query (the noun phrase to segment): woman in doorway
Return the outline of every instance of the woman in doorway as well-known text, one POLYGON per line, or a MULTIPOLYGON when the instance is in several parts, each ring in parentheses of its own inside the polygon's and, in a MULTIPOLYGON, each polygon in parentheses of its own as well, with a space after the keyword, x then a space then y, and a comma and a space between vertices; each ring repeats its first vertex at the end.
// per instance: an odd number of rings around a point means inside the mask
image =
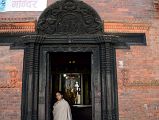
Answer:
POLYGON ((53 117, 54 119, 52 120, 72 120, 72 116, 70 107, 68 103, 63 97, 63 93, 61 91, 57 91, 59 92, 56 92, 56 96, 57 102, 54 104, 53 109, 53 117))

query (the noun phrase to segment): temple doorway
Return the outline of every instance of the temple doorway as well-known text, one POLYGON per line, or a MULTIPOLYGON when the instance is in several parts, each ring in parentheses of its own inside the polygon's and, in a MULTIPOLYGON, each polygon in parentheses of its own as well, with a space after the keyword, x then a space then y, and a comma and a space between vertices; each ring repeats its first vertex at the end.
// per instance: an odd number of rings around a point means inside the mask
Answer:
POLYGON ((115 48, 124 48, 128 46, 118 38, 120 37, 109 35, 104 32, 104 25, 102 20, 96 11, 90 6, 83 2, 75 0, 61 0, 51 5, 42 13, 37 22, 37 26, 36 33, 34 34, 24 36, 18 43, 14 43, 14 46, 20 46, 20 48, 24 48, 24 62, 22 96, 22 120, 53 120, 52 109, 53 105, 55 102, 55 92, 60 90, 65 92, 64 96, 72 108, 73 120, 118 120, 118 94, 117 90, 116 67, 115 48))
MULTIPOLYGON (((50 81, 52 85, 51 88, 52 89, 51 94, 51 109, 56 100, 55 95, 57 91, 62 91, 64 94, 64 99, 66 99, 70 105, 71 107, 72 112, 73 120, 78 120, 82 118, 84 120, 92 120, 92 105, 91 78, 91 53, 89 52, 52 52, 54 53, 50 53, 50 73, 51 81, 50 81)), ((53 117, 51 117, 52 120, 53 117)), ((52 116, 52 112, 51 115, 52 116)))

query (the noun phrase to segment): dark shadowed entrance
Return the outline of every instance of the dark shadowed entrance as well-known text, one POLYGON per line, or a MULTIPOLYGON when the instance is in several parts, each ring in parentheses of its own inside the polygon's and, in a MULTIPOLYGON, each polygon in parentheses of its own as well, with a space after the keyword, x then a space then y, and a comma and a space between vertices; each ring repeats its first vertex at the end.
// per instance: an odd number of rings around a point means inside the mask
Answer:
MULTIPOLYGON (((56 92, 59 91, 63 91, 64 93, 64 97, 69 103, 72 109, 73 120, 80 120, 82 115, 82 119, 85 120, 92 120, 92 98, 91 85, 92 87, 91 80, 91 53, 87 52, 61 52, 53 52, 55 53, 50 53, 50 65, 51 69, 50 76, 51 77, 50 84, 52 84, 51 89, 52 89, 52 93, 50 92, 51 97, 52 95, 50 107, 52 108, 52 107, 56 100, 55 95, 56 92)), ((52 116, 52 111, 51 114, 52 116)))
MULTIPOLYGON (((78 120, 82 118, 81 117, 85 120, 95 120, 95 117, 99 118, 101 113, 99 112, 95 114, 94 115, 95 110, 100 112, 101 106, 101 102, 97 103, 96 101, 101 101, 100 97, 95 98, 95 94, 96 96, 100 96, 100 82, 98 80, 100 76, 99 72, 100 70, 100 66, 98 58, 99 56, 98 51, 99 53, 98 46, 94 45, 79 45, 73 44, 75 45, 65 45, 65 47, 64 48, 60 48, 61 45, 44 46, 40 49, 42 53, 40 57, 41 61, 40 68, 41 77, 39 79, 40 84, 43 89, 41 89, 40 93, 43 97, 43 94, 45 99, 45 104, 41 103, 46 106, 45 107, 46 111, 42 114, 40 114, 41 116, 46 117, 46 120, 51 120, 53 116, 52 115, 52 107, 56 99, 55 98, 55 92, 59 90, 64 91, 65 93, 64 98, 69 102, 71 107, 74 120, 78 120), (81 48, 82 46, 82 49, 78 49, 81 48), (46 86, 43 85, 46 84, 46 86)), ((40 107, 39 111, 44 111, 40 107)))

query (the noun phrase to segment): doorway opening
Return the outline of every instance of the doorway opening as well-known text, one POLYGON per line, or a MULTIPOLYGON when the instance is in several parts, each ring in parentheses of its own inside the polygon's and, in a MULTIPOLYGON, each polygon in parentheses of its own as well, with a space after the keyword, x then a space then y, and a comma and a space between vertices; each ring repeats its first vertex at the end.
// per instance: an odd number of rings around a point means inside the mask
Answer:
MULTIPOLYGON (((84 120, 92 120, 92 104, 91 77, 91 52, 53 52, 51 53, 50 54, 50 64, 51 70, 50 68, 51 74, 51 87, 52 91, 51 104, 51 109, 56 100, 55 93, 58 91, 62 91, 64 94, 64 98, 67 100, 71 107, 72 112, 73 120, 81 120, 81 118, 84 120)), ((53 118, 53 116, 51 115, 52 117, 50 118, 53 118)))

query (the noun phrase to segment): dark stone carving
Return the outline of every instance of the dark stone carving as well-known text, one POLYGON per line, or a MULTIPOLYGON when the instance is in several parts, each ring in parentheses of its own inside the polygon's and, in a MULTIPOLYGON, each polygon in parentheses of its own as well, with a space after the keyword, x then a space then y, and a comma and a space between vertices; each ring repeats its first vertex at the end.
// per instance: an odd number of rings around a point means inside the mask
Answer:
POLYGON ((92 83, 97 88, 92 88, 92 93, 94 94, 92 97, 93 102, 92 105, 92 111, 94 115, 92 116, 92 120, 118 120, 118 109, 117 104, 118 106, 117 93, 117 86, 115 66, 115 50, 114 45, 119 42, 115 36, 110 35, 76 36, 61 36, 51 35, 53 36, 33 35, 29 35, 24 37, 23 37, 22 41, 25 47, 24 64, 23 88, 22 107, 22 120, 50 120, 50 102, 49 95, 51 90, 49 86, 50 85, 49 72, 46 72, 49 68, 48 69, 49 57, 46 56, 51 52, 91 52, 93 56, 92 61, 92 74, 93 72, 92 83), (101 91, 102 96, 94 97, 98 95, 98 91, 101 91), (98 98, 99 102, 95 102, 98 98), (98 115, 97 111, 101 111, 98 115), (68 42, 68 38, 70 41, 72 42, 68 42), (43 114, 37 114, 41 112, 43 114), (96 84, 94 84, 95 82, 96 80, 96 84))
POLYGON ((57 1, 57 2, 53 4, 44 11, 40 17, 38 22, 37 25, 37 32, 40 34, 82 34, 96 34, 103 33, 103 25, 102 21, 96 11, 92 8, 83 2, 82 1, 70 0, 64 0, 60 1, 57 1))

